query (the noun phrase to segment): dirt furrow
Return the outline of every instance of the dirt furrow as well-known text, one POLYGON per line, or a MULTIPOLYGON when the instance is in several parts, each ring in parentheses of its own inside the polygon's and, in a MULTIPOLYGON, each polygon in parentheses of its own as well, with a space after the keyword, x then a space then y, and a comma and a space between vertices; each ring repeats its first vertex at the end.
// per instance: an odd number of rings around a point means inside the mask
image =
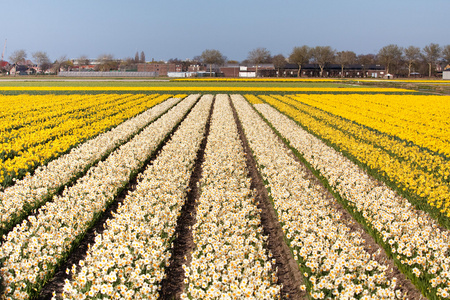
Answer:
POLYGON ((182 267, 184 263, 189 266, 191 258, 190 254, 194 247, 192 228, 196 221, 196 213, 197 201, 200 197, 198 183, 202 176, 202 165, 204 161, 204 157, 207 140, 209 134, 211 117, 213 112, 214 104, 214 100, 209 114, 205 129, 205 134, 197 154, 197 157, 189 183, 189 190, 187 194, 187 198, 177 222, 175 234, 175 239, 173 243, 172 255, 170 259, 170 265, 166 270, 166 277, 161 283, 160 299, 179 299, 184 290, 184 285, 185 273, 182 267))
POLYGON ((287 299, 305 299, 307 294, 299 289, 303 282, 303 278, 298 267, 297 263, 292 256, 291 252, 284 239, 284 235, 274 209, 270 201, 267 190, 261 176, 258 171, 256 163, 253 157, 251 149, 245 136, 245 134, 232 102, 230 101, 240 137, 246 156, 247 166, 251 180, 251 187, 255 192, 255 198, 258 203, 258 208, 261 209, 261 221, 264 233, 268 237, 267 246, 276 261, 275 269, 277 269, 278 283, 283 285, 282 291, 282 298, 287 299))

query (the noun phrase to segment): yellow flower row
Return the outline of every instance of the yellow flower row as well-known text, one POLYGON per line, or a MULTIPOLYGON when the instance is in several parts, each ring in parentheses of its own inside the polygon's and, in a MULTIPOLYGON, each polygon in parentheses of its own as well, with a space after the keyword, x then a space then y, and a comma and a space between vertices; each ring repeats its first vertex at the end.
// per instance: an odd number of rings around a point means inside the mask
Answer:
POLYGON ((234 82, 238 81, 239 82, 268 82, 266 81, 275 82, 342 82, 342 79, 322 78, 264 78, 232 78, 214 77, 209 78, 180 78, 170 80, 172 81, 184 81, 207 82, 234 82))
POLYGON ((378 92, 393 93, 414 92, 413 90, 394 88, 331 88, 319 87, 315 88, 307 87, 231 87, 213 86, 209 87, 201 86, 189 86, 183 87, 175 86, 173 87, 0 87, 0 91, 87 91, 152 91, 156 92, 165 91, 181 91, 185 92, 190 91, 203 91, 232 92, 236 91, 257 92, 352 92, 365 93, 378 92))
MULTIPOLYGON (((21 117, 23 123, 20 128, 7 130, 0 133, 0 140, 4 141, 0 145, 0 154, 5 158, 1 161, 0 170, 0 181, 3 185, 8 184, 8 179, 17 177, 52 159, 65 152, 77 144, 117 125, 125 120, 146 110, 156 104, 169 98, 171 94, 156 98, 157 94, 151 95, 117 95, 72 95, 60 96, 48 95, 53 99, 67 98, 74 113, 66 112, 55 117, 55 111, 59 107, 48 106, 47 110, 42 112, 42 118, 35 117, 39 112, 23 112, 21 117), (72 98, 78 102, 71 102, 72 98), (30 117, 28 122, 28 113, 30 117)), ((44 96, 36 96, 22 95, 8 97, 21 97, 25 103, 30 98, 38 97, 41 101, 49 101, 44 96)))
POLYGON ((364 140, 364 134, 357 136, 353 136, 349 133, 353 130, 349 129, 343 131, 330 125, 340 123, 335 127, 354 127, 358 125, 347 123, 346 125, 344 120, 340 121, 332 120, 331 117, 315 118, 312 109, 305 109, 287 104, 293 101, 287 97, 277 97, 284 100, 280 101, 273 97, 263 96, 265 101, 291 117, 309 130, 340 149, 361 163, 395 184, 401 189, 405 190, 415 198, 422 198, 426 200, 418 203, 424 209, 432 211, 446 221, 450 215, 450 186, 446 180, 448 169, 443 171, 443 177, 438 176, 425 170, 427 166, 416 166, 413 161, 398 158, 385 149, 376 144, 378 138, 374 137, 372 141, 364 140))
MULTIPOLYGON (((435 122, 430 121, 428 125, 427 120, 413 113, 409 120, 404 112, 407 108, 392 109, 392 111, 378 112, 374 101, 378 96, 386 102, 392 97, 383 95, 368 95, 364 98, 359 95, 349 95, 344 98, 339 95, 333 97, 321 95, 309 95, 285 97, 274 95, 273 97, 278 99, 345 133, 352 134, 359 142, 369 143, 376 148, 380 148, 394 160, 404 161, 410 164, 410 168, 418 171, 413 173, 417 175, 424 173, 432 179, 428 184, 436 186, 445 185, 449 182, 450 174, 450 160, 436 152, 446 153, 450 151, 448 137, 444 136, 443 131, 450 132, 450 127, 447 121, 448 115, 445 102, 438 103, 443 97, 437 96, 436 105, 441 107, 442 111, 428 114, 434 116, 435 122), (409 141, 398 139, 399 135, 409 137, 409 141), (367 99, 366 105, 360 105, 367 99), (436 141, 432 144, 433 136, 436 141), (409 133, 402 135, 403 131, 409 133), (351 106, 346 110, 346 105, 351 106), (427 144, 430 148, 424 148, 427 144), (439 150, 438 145, 442 146, 439 150)), ((405 103, 413 97, 423 98, 427 101, 432 101, 433 96, 400 96, 398 100, 405 103)), ((393 101, 399 96, 392 96, 393 101)), ((403 170, 407 173, 411 170, 403 170)), ((409 108, 414 107, 410 104, 409 108)))
POLYGON ((450 83, 450 80, 431 80, 424 79, 426 80, 407 79, 386 80, 382 80, 376 79, 378 80, 372 79, 352 79, 362 82, 375 82, 379 81, 384 82, 401 82, 420 83, 450 83))
POLYGON ((435 96, 431 95, 427 96, 413 95, 360 95, 355 94, 351 95, 298 95, 295 99, 302 103, 312 106, 358 123, 386 134, 394 136, 418 146, 427 148, 432 151, 441 153, 450 156, 450 124, 448 121, 450 118, 450 96, 435 96))
MULTIPOLYGON (((0 152, 6 157, 11 157, 37 144, 41 144, 64 135, 69 134, 74 130, 111 116, 123 109, 127 109, 145 101, 142 96, 128 95, 124 97, 120 97, 108 95, 97 95, 83 96, 79 95, 71 96, 61 96, 49 95, 48 97, 38 96, 43 101, 49 101, 63 99, 69 101, 63 108, 50 106, 44 109, 23 112, 17 111, 12 114, 10 120, 3 118, 1 123, 9 130, 1 132, 0 137, 0 152), (19 116, 22 124, 18 125, 14 124, 19 116), (61 110, 60 114, 57 110, 61 110)), ((22 95, 20 96, 8 96, 14 98, 22 98, 22 101, 26 103, 30 99, 36 96, 22 95)))

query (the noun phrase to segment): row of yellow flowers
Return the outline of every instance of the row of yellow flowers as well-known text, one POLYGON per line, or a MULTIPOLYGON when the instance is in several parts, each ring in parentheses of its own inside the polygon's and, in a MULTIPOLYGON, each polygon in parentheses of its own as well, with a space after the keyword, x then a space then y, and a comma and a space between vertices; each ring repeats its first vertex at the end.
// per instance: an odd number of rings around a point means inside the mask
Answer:
POLYGON ((62 194, 38 209, 36 215, 31 216, 9 232, 0 248, 0 259, 1 263, 0 274, 5 291, 1 298, 8 299, 27 299, 38 294, 39 290, 52 274, 77 241, 82 238, 88 229, 130 179, 130 177, 142 167, 145 162, 174 128, 178 124, 197 101, 198 97, 191 97, 181 102, 157 120, 148 126, 131 140, 116 150, 106 159, 90 169, 88 173, 62 194))
MULTIPOLYGON (((327 145, 320 139, 309 133, 299 126, 294 121, 267 104, 254 104, 255 108, 264 116, 279 133, 309 164, 327 183, 353 216, 368 230, 393 258, 395 263, 428 298, 433 299, 450 298, 450 235, 448 231, 440 229, 438 223, 423 211, 415 208, 404 198, 398 195, 384 184, 368 176, 366 172, 339 152, 327 145)), ((293 115, 298 122, 297 116, 293 115)))
POLYGON ((311 87, 237 87, 215 86, 187 86, 183 87, 177 86, 140 87, 123 87, 125 86, 117 87, 93 87, 89 86, 83 87, 49 87, 41 86, 39 87, 0 87, 0 91, 48 91, 52 92, 65 91, 78 91, 82 92, 105 91, 151 91, 156 93, 164 91, 175 92, 203 91, 208 92, 259 92, 339 92, 378 93, 376 92, 395 93, 414 92, 416 91, 406 89, 394 88, 342 88, 320 87, 315 88, 311 87))
POLYGON ((0 132, 4 133, 4 131, 22 127, 29 124, 33 125, 37 122, 41 123, 45 121, 48 122, 53 118, 73 111, 72 105, 76 106, 81 105, 77 102, 83 101, 83 97, 54 97, 50 95, 30 97, 23 95, 13 97, 5 95, 0 95, 0 117, 3 121, 0 124, 0 132))
MULTIPOLYGON (((322 95, 308 95, 284 97, 274 95, 274 97, 312 116, 317 119, 353 136, 362 143, 369 143, 375 147, 385 150, 385 155, 390 155, 392 160, 399 160, 411 165, 407 170, 403 170, 406 174, 413 172, 416 178, 420 178, 424 174, 430 186, 440 186, 449 184, 450 172, 450 139, 448 135, 450 131, 449 114, 450 97, 434 96, 367 95, 365 98, 360 95, 348 95, 344 98, 339 95, 330 96, 322 95), (392 110, 385 109, 388 105, 392 110), (432 109, 427 107, 432 105, 432 109), (297 100, 293 101, 289 98, 297 100)), ((422 198, 426 195, 419 194, 422 198)))
MULTIPOLYGON (((295 259, 299 264, 307 283, 309 295, 314 299, 396 299, 401 298, 401 291, 394 280, 388 280, 387 275, 392 272, 387 266, 376 260, 377 254, 371 255, 364 249, 364 240, 359 233, 351 230, 350 225, 335 207, 335 199, 326 194, 325 188, 315 184, 309 180, 305 171, 305 167, 294 158, 291 151, 285 147, 278 137, 241 96, 232 96, 232 98, 251 148, 267 186, 280 222, 295 259)), ((295 130, 294 126, 289 130, 295 130)))
POLYGON ((103 109, 113 105, 119 105, 126 101, 133 101, 133 99, 126 99, 133 95, 122 95, 122 98, 112 94, 106 95, 56 95, 52 94, 48 95, 38 95, 32 96, 26 95, 9 96, 5 95, 0 96, 0 106, 6 110, 1 114, 2 122, 0 129, 2 140, 13 139, 18 135, 26 134, 42 128, 51 128, 59 124, 61 120, 59 118, 65 116, 68 120, 75 119, 81 116, 89 116, 96 112, 96 109, 103 109))
POLYGON ((15 184, 6 188, 0 192, 0 214, 1 218, 0 227, 0 235, 2 235, 19 222, 32 210, 41 205, 62 187, 82 175, 85 170, 109 153, 131 138, 146 126, 181 100, 177 97, 165 100, 167 95, 161 95, 154 100, 156 105, 150 109, 120 124, 116 127, 89 140, 74 148, 68 153, 63 155, 36 169, 34 173, 26 176, 22 179, 15 182, 15 184))
MULTIPOLYGON (((431 212, 441 220, 445 224, 449 225, 450 209, 450 186, 448 182, 448 161, 443 160, 444 164, 441 166, 442 174, 438 176, 431 172, 427 172, 428 165, 419 166, 413 161, 401 159, 378 145, 376 136, 372 141, 367 141, 366 138, 370 138, 370 134, 352 135, 352 130, 345 128, 357 126, 354 124, 348 123, 344 120, 338 121, 324 117, 323 119, 315 118, 314 113, 310 107, 304 111, 299 107, 286 104, 290 103, 295 105, 295 101, 287 97, 277 97, 284 100, 281 101, 269 96, 260 96, 267 102, 293 118, 305 127, 344 152, 351 156, 361 164, 374 171, 381 177, 393 183, 401 190, 405 191, 412 196, 411 200, 422 208, 431 212), (338 123, 336 127, 332 126, 334 121, 338 123)), ((367 130, 362 127, 361 130, 367 130)))
POLYGON ((87 257, 72 267, 72 278, 66 282, 62 299, 145 299, 159 299, 159 292, 162 279, 166 277, 166 271, 171 255, 170 249, 172 245, 177 220, 187 195, 187 189, 198 150, 204 137, 205 127, 212 104, 212 95, 202 96, 198 103, 182 123, 158 156, 148 168, 141 174, 139 183, 134 191, 127 195, 123 203, 113 217, 107 221, 106 229, 103 233, 96 236, 95 242, 87 252, 87 257))
MULTIPOLYGON (((38 96, 43 101, 50 101, 64 99, 69 102, 63 107, 61 112, 57 115, 55 114, 61 107, 48 106, 47 109, 41 109, 32 111, 22 112, 19 109, 11 114, 12 122, 17 122, 14 118, 20 118, 22 124, 14 127, 8 124, 10 120, 2 117, 2 124, 10 128, 0 133, 0 152, 3 156, 3 160, 16 156, 19 152, 23 152, 35 145, 42 144, 65 135, 70 134, 75 130, 84 126, 88 126, 103 119, 113 116, 122 110, 128 109, 146 100, 142 96, 128 95, 130 96, 120 97, 108 95, 104 96, 100 95, 83 96, 79 95, 71 96, 61 96, 49 95, 48 97, 38 96)), ((25 103, 36 96, 22 95, 20 96, 8 96, 11 98, 20 98, 25 103)), ((11 106, 15 101, 17 99, 11 99, 11 106)))
MULTIPOLYGON (((415 95, 362 95, 354 94, 352 95, 298 95, 295 99, 302 103, 315 107, 341 117, 345 118, 383 133, 397 137, 403 140, 445 155, 450 157, 450 124, 449 120, 450 116, 450 96, 437 96, 429 95, 425 96, 415 95)), ((438 160, 437 165, 443 162, 438 160)))
POLYGON ((35 115, 40 111, 30 112, 30 121, 28 121, 28 114, 17 112, 21 117, 23 124, 16 129, 10 129, 0 133, 0 153, 4 158, 0 163, 0 181, 4 186, 10 184, 12 178, 18 177, 62 153, 66 152, 77 144, 121 123, 125 120, 146 110, 161 101, 167 99, 170 95, 157 98, 158 94, 150 95, 117 95, 70 95, 60 96, 50 95, 46 97, 25 95, 6 97, 19 98, 26 103, 28 99, 36 97, 42 101, 48 101, 66 99, 73 113, 65 113, 55 116, 55 111, 59 107, 48 106, 47 110, 42 111, 42 118, 37 119, 35 115))
POLYGON ((213 77, 197 78, 180 78, 170 80, 172 81, 179 81, 183 82, 183 81, 206 82, 269 82, 325 82, 342 82, 342 79, 326 78, 273 78, 268 77, 260 78, 235 78, 213 77))
POLYGON ((236 82, 234 81, 243 82, 264 82, 268 81, 275 82, 344 82, 348 81, 371 82, 377 82, 381 81, 390 82, 398 82, 437 83, 450 83, 450 80, 426 80, 406 79, 390 80, 370 79, 348 78, 272 78, 228 78, 214 77, 212 78, 180 78, 170 80, 172 81, 179 81, 212 82, 236 82))

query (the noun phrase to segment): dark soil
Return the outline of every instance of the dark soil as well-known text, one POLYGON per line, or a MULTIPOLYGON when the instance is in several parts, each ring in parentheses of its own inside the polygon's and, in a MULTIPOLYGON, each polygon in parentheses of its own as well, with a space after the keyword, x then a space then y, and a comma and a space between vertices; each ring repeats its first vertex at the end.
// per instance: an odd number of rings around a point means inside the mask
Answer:
POLYGON ((204 157, 207 140, 210 129, 210 123, 214 105, 213 101, 206 125, 205 134, 199 149, 193 171, 189 183, 189 191, 187 194, 187 198, 177 222, 177 226, 175 232, 175 239, 173 243, 172 255, 169 261, 170 265, 166 270, 166 278, 161 281, 160 299, 179 299, 185 288, 184 281, 185 277, 185 273, 182 267, 184 265, 190 265, 191 257, 190 253, 194 248, 194 244, 192 231, 192 227, 196 221, 196 210, 200 193, 197 184, 202 177, 202 165, 204 161, 204 157))
POLYGON ((247 162, 247 166, 251 180, 251 188, 254 192, 255 198, 258 204, 258 208, 262 210, 260 217, 264 234, 268 236, 267 247, 272 254, 276 261, 276 265, 273 267, 277 269, 278 283, 282 285, 281 295, 283 299, 304 299, 307 297, 306 292, 301 291, 299 286, 303 284, 303 279, 297 263, 294 259, 289 248, 284 239, 284 235, 280 224, 278 221, 275 211, 269 198, 268 193, 258 169, 251 150, 233 104, 231 103, 235 120, 237 124, 240 137, 245 153, 247 162))

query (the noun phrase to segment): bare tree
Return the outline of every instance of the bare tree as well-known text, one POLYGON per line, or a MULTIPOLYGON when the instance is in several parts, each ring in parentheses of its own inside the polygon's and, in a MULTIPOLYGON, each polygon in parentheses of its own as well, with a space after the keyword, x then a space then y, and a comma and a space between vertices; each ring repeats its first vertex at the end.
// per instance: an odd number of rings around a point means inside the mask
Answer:
POLYGON ((267 62, 271 59, 271 56, 270 51, 265 48, 260 48, 257 48, 249 52, 248 56, 248 60, 256 65, 256 76, 258 76, 258 65, 262 63, 267 62))
POLYGON ((297 77, 300 77, 302 65, 309 63, 312 54, 311 52, 311 48, 305 45, 304 45, 300 47, 295 47, 289 57, 289 61, 298 65, 299 69, 298 70, 297 77))
POLYGON ((81 67, 82 65, 86 65, 89 64, 89 60, 87 56, 86 55, 82 55, 77 59, 77 63, 79 67, 79 71, 81 71, 81 67))
POLYGON ((226 58, 226 57, 222 55, 222 53, 218 50, 210 49, 208 49, 203 51, 200 57, 201 61, 206 64, 209 64, 210 72, 210 76, 212 76, 212 65, 216 65, 216 66, 225 64, 226 58))
POLYGON ((317 64, 319 65, 320 69, 320 76, 323 77, 323 71, 325 66, 330 63, 334 60, 335 52, 330 46, 317 46, 312 49, 312 57, 317 64))
POLYGON ((141 51, 140 56, 140 61, 141 63, 145 63, 146 62, 145 55, 143 51, 141 51))
POLYGON ((400 62, 402 58, 403 50, 402 48, 394 44, 390 44, 380 49, 378 53, 378 58, 382 64, 386 65, 386 73, 390 73, 390 67, 393 65, 398 65, 400 62))
POLYGON ((341 78, 345 77, 344 76, 344 67, 347 65, 354 63, 356 60, 356 54, 352 51, 341 51, 336 54, 336 61, 341 67, 341 78))
POLYGON ((126 58, 121 60, 119 64, 119 69, 122 71, 124 71, 128 69, 137 68, 135 61, 135 60, 130 57, 128 57, 126 58))
POLYGON ((272 60, 274 67, 278 70, 277 75, 277 77, 279 77, 280 71, 282 68, 283 70, 286 64, 286 59, 283 54, 278 54, 273 57, 272 60))
POLYGON ((51 67, 51 63, 49 58, 48 57, 46 52, 41 51, 37 51, 32 54, 35 63, 36 63, 43 73, 51 67))
POLYGON ((423 56, 429 67, 429 77, 431 77, 432 71, 432 65, 437 63, 437 62, 440 57, 442 49, 441 48, 438 44, 431 43, 423 48, 423 56))
POLYGON ((53 69, 56 74, 58 74, 61 69, 67 71, 70 67, 74 66, 73 65, 72 61, 69 60, 66 55, 64 55, 60 57, 53 63, 53 69))
POLYGON ((12 63, 17 65, 18 64, 25 64, 25 61, 27 57, 26 51, 22 49, 18 50, 17 50, 12 53, 9 58, 12 63))
POLYGON ((408 77, 412 76, 411 75, 411 71, 413 64, 417 62, 420 58, 421 57, 421 53, 420 48, 414 46, 410 46, 406 48, 405 47, 404 52, 405 58, 408 65, 408 77))
POLYGON ((450 45, 447 45, 443 47, 442 52, 442 57, 444 61, 446 64, 450 64, 450 45))
POLYGON ((112 69, 117 69, 117 64, 114 60, 114 58, 112 54, 101 54, 98 58, 99 65, 98 66, 99 70, 102 71, 109 71, 112 69))

